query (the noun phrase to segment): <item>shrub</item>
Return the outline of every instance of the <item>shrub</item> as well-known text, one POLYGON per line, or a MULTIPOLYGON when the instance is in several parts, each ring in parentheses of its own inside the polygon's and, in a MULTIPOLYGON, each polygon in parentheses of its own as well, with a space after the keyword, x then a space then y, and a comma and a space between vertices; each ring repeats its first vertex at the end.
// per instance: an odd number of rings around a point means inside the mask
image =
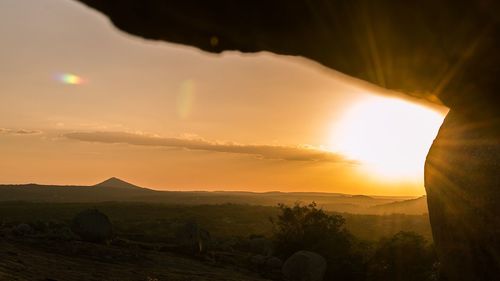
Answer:
POLYGON ((354 245, 358 243, 350 233, 344 227, 345 220, 342 216, 327 213, 321 209, 320 210, 314 202, 308 205, 302 205, 297 203, 290 207, 280 203, 278 206, 281 211, 276 220, 271 220, 273 224, 273 238, 276 254, 284 260, 294 253, 301 250, 306 250, 318 253, 326 259, 327 263, 326 279, 351 280, 363 280, 365 271, 361 256, 357 255, 354 250, 354 245))

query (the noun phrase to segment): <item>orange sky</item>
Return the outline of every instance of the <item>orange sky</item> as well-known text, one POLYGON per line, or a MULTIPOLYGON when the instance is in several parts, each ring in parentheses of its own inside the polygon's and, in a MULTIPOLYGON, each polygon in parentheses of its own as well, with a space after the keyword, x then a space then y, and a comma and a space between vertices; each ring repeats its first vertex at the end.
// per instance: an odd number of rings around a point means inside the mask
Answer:
MULTIPOLYGON (((304 59, 263 53, 244 55, 232 52, 216 55, 204 53, 193 48, 165 43, 145 41, 122 33, 113 28, 103 16, 72 1, 41 0, 37 1, 5 0, 0 3, 0 124, 0 183, 93 184, 111 176, 119 177, 140 185, 160 189, 186 190, 319 191, 363 194, 424 195, 422 176, 392 179, 381 177, 366 169, 347 149, 335 148, 339 138, 336 129, 354 107, 364 101, 374 99, 384 102, 388 97, 374 96, 375 88, 363 88, 355 80, 325 69, 304 59), (84 79, 81 85, 62 84, 58 77, 62 73, 72 73, 84 79)), ((419 115, 415 126, 425 123, 423 129, 417 132, 430 144, 437 131, 435 123, 429 124, 419 115)), ((370 114, 379 115, 376 108, 370 114)), ((440 107, 441 116, 446 111, 440 107)), ((366 114, 367 120, 375 118, 366 114)))

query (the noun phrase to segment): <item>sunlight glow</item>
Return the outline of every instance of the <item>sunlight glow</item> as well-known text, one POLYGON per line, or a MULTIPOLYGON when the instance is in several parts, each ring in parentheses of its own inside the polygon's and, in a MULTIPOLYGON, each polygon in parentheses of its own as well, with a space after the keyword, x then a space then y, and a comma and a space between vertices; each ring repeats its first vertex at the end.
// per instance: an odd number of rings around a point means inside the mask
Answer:
POLYGON ((383 97, 375 97, 362 100, 346 112, 339 122, 335 124, 331 139, 330 148, 360 162, 361 168, 367 170, 370 174, 385 180, 422 181, 425 159, 428 151, 445 117, 445 113, 420 105, 399 99, 383 97))

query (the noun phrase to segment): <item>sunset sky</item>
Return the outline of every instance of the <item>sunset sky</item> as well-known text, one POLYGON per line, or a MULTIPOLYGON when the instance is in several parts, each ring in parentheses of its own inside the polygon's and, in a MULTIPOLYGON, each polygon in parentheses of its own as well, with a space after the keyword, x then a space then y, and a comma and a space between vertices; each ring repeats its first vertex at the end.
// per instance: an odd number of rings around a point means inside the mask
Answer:
POLYGON ((301 58, 274 55, 269 53, 247 54, 229 52, 219 55, 204 53, 194 48, 161 42, 146 41, 123 33, 114 28, 104 16, 75 2, 67 0, 2 0, 0 7, 0 183, 94 184, 112 176, 118 177, 138 185, 158 189, 181 190, 311 191, 382 195, 421 195, 425 193, 423 185, 423 161, 446 112, 446 108, 402 99, 392 95, 301 58))

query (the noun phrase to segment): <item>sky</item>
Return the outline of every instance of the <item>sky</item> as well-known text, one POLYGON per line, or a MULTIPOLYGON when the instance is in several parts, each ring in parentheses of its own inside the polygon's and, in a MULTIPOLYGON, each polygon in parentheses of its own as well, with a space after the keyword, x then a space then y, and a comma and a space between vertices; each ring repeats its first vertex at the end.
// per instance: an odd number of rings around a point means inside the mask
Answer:
POLYGON ((221 55, 209 54, 191 47, 144 40, 119 31, 102 15, 71 0, 2 0, 0 8, 0 183, 24 183, 90 185, 114 176, 149 188, 175 190, 314 191, 382 195, 421 195, 425 193, 423 185, 423 160, 446 112, 445 108, 408 100, 401 100, 401 95, 390 93, 358 81, 302 58, 276 55, 265 52, 254 54, 226 52, 221 55))

